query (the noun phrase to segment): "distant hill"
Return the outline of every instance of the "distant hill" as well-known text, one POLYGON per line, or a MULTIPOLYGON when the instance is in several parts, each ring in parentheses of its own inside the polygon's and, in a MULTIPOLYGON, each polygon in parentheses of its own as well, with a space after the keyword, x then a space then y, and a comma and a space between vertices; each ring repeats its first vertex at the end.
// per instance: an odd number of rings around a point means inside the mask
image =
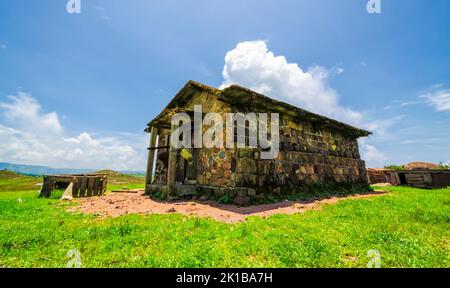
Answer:
POLYGON ((145 176, 145 172, 133 171, 123 171, 105 170, 99 170, 92 173, 101 174, 107 174, 108 176, 117 177, 128 177, 130 176, 141 177, 145 176))
POLYGON ((27 177, 21 174, 18 174, 18 173, 6 170, 0 170, 0 180, 9 179, 15 179, 25 177, 27 177))
MULTIPOLYGON (((126 174, 122 172, 119 172, 111 170, 99 170, 101 171, 96 171, 93 173, 103 174, 107 174, 108 176, 108 184, 113 185, 117 185, 119 186, 115 189, 119 189, 124 186, 126 187, 129 185, 136 184, 143 185, 144 183, 145 177, 145 173, 130 173, 126 174)), ((135 187, 138 188, 142 188, 140 187, 135 187)))
POLYGON ((97 170, 99 171, 95 171, 95 173, 100 174, 106 174, 110 176, 121 176, 125 173, 122 173, 117 171, 111 170, 97 170))
MULTIPOLYGON (((41 175, 58 174, 78 174, 91 173, 97 171, 94 169, 78 169, 56 168, 52 168, 44 166, 29 165, 25 165, 8 163, 4 163, 0 162, 0 170, 8 170, 27 175, 37 176, 41 175)), ((130 175, 130 174, 135 175, 142 175, 146 173, 143 171, 119 171, 120 173, 130 175)))
POLYGON ((410 163, 405 165, 405 169, 408 170, 422 170, 426 169, 431 170, 436 170, 441 168, 442 167, 438 164, 425 162, 412 162, 410 163))

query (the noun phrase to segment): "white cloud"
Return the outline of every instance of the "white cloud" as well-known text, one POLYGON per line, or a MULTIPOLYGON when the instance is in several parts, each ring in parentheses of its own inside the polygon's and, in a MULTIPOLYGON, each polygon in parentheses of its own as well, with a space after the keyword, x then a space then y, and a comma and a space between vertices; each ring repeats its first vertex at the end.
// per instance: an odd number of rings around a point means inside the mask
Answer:
POLYGON ((404 102, 399 105, 403 106, 409 106, 419 104, 423 102, 421 101, 411 101, 407 102, 404 102))
MULTIPOLYGON (((361 122, 363 117, 360 112, 339 105, 339 94, 329 86, 327 82, 330 72, 326 68, 319 66, 310 67, 306 72, 295 63, 289 63, 284 56, 276 56, 273 52, 269 51, 266 42, 262 41, 240 42, 235 48, 226 54, 223 72, 224 81, 221 88, 236 84, 244 86, 263 94, 314 112, 334 118, 355 125, 361 122)), ((344 72, 342 68, 331 70, 335 74, 339 74, 344 72)))
POLYGON ((6 49, 7 47, 7 45, 5 44, 0 44, 0 48, 2 49, 6 49))
POLYGON ((93 9, 97 10, 100 16, 103 20, 107 21, 111 18, 106 14, 106 9, 102 6, 93 6, 93 9))
POLYGON ((439 85, 434 85, 430 90, 420 96, 421 98, 425 98, 427 103, 438 111, 440 112, 449 111, 450 109, 450 89, 444 89, 442 88, 442 84, 437 84, 439 85))
POLYGON ((18 92, 17 95, 7 97, 12 101, 9 103, 0 103, 0 109, 4 110, 5 117, 10 121, 15 123, 19 126, 34 130, 50 133, 59 133, 62 131, 62 127, 56 113, 52 112, 53 113, 42 114, 40 104, 28 93, 18 92))
POLYGON ((341 74, 344 73, 345 70, 342 68, 336 68, 336 72, 337 74, 341 74))
POLYGON ((9 96, 9 102, 0 102, 0 112, 7 124, 0 124, 0 137, 2 145, 0 152, 0 161, 29 164, 44 165, 60 168, 83 168, 96 169, 107 168, 119 170, 143 170, 145 166, 146 152, 146 134, 133 134, 125 136, 95 137, 91 134, 84 132, 72 137, 63 129, 56 112, 43 113, 39 102, 28 93, 18 92, 16 96, 9 96))
POLYGON ((405 116, 406 115, 399 115, 394 117, 386 119, 380 119, 376 121, 369 122, 364 125, 364 127, 375 134, 379 135, 377 136, 381 136, 383 135, 387 132, 388 128, 392 127, 393 125, 402 120, 405 116))
POLYGON ((365 143, 365 141, 360 141, 360 144, 362 149, 361 153, 362 155, 362 159, 364 159, 367 163, 367 167, 374 167, 382 165, 387 159, 386 155, 384 153, 374 146, 369 144, 365 143))

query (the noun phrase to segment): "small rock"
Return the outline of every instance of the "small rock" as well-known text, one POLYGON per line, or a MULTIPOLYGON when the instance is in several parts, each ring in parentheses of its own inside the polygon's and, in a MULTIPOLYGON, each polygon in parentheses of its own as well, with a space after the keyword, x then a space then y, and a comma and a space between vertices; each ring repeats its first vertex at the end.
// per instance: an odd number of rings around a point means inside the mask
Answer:
POLYGON ((244 206, 248 204, 249 204, 250 200, 250 199, 251 198, 247 197, 238 196, 234 198, 233 203, 238 205, 240 206, 244 206))
POLYGON ((248 194, 247 192, 248 196, 252 197, 256 196, 256 190, 254 189, 248 189, 248 194))
POLYGON ((73 197, 72 196, 64 195, 63 195, 61 199, 62 200, 68 201, 72 201, 73 199, 73 197))

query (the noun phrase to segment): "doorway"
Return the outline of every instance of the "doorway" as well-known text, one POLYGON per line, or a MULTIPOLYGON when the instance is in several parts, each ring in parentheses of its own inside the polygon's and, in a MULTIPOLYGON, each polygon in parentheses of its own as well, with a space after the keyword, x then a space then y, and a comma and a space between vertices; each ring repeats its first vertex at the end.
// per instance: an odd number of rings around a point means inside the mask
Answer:
POLYGON ((182 149, 178 151, 177 156, 176 182, 186 184, 190 184, 197 179, 197 162, 200 149, 182 149))
POLYGON ((400 186, 401 185, 407 185, 407 183, 406 174, 404 173, 399 173, 400 186))

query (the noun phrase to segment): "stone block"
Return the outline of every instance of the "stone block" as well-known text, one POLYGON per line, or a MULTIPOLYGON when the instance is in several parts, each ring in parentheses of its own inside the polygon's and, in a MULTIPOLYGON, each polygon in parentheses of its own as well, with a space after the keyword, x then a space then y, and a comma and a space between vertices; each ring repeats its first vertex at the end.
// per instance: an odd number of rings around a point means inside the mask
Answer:
POLYGON ((254 156, 254 151, 250 149, 246 148, 241 148, 243 149, 239 149, 238 153, 238 157, 241 158, 253 158, 254 156))
POLYGON ((238 187, 240 188, 236 188, 236 193, 237 197, 246 197, 247 195, 247 193, 248 189, 246 188, 238 187))
POLYGON ((238 196, 234 198, 233 201, 234 204, 242 206, 248 205, 250 202, 250 198, 248 197, 244 197, 238 196))
POLYGON ((250 173, 252 174, 257 172, 256 162, 254 159, 242 158, 237 160, 237 172, 240 173, 250 173))
POLYGON ((223 170, 231 170, 232 166, 231 161, 226 161, 222 163, 222 166, 223 170))
POLYGON ((220 197, 224 196, 227 192, 228 189, 224 188, 214 188, 213 196, 214 195, 216 197, 220 197))
POLYGON ((261 175, 268 175, 270 173, 270 169, 271 163, 268 161, 258 161, 258 174, 261 175))

